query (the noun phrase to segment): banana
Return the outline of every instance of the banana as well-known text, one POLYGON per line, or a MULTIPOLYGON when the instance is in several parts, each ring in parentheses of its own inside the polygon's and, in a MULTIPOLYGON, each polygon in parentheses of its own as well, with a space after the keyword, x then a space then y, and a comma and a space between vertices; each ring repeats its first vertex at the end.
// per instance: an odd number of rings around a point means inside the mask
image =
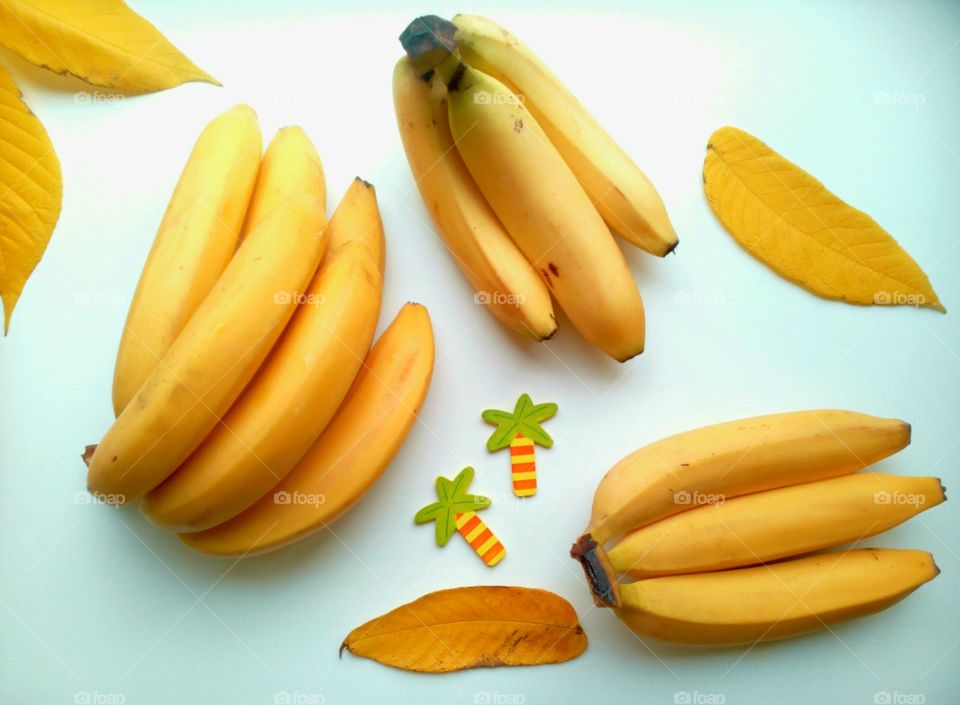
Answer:
POLYGON ((405 439, 427 394, 434 362, 434 342, 428 311, 420 304, 406 304, 375 345, 336 416, 295 468, 266 495, 246 511, 223 524, 201 532, 179 535, 184 544, 204 553, 228 556, 240 556, 278 549, 325 527, 346 511, 369 489, 385 470, 405 439))
POLYGON ((675 643, 699 645, 727 645, 751 643, 787 637, 814 631, 848 619, 878 612, 894 604, 940 573, 931 555, 925 551, 889 549, 863 549, 846 552, 830 553, 749 568, 642 580, 622 586, 623 606, 615 611, 617 615, 637 635, 675 643))
MULTIPOLYGON (((164 482, 141 499, 140 510, 154 523, 181 532, 198 531, 220 524, 248 508, 282 479, 315 441, 342 402, 371 345, 377 323, 382 292, 384 239, 374 187, 356 178, 327 226, 328 251, 321 267, 280 339, 241 397, 191 456, 164 482)), ((284 170, 278 169, 277 178, 283 181, 284 170)))
POLYGON ((460 13, 452 20, 456 28, 454 39, 460 55, 466 63, 498 79, 523 98, 527 107, 578 179, 608 226, 628 241, 657 256, 664 256, 676 248, 678 241, 661 197, 646 176, 568 89, 533 52, 516 37, 490 19, 460 13))
POLYGON ((588 528, 571 550, 571 555, 582 562, 597 603, 617 606, 617 584, 602 546, 612 538, 714 498, 721 499, 852 473, 899 451, 910 442, 910 426, 906 422, 842 410, 807 410, 744 419, 708 426, 665 438, 638 450, 615 465, 600 482, 594 496, 592 516, 588 528))
POLYGON ((279 130, 272 139, 263 157, 240 235, 241 243, 265 216, 301 193, 317 194, 319 207, 326 214, 326 189, 325 174, 320 157, 311 141, 300 126, 289 126, 279 130))
POLYGON ((720 570, 763 563, 860 540, 883 532, 944 501, 944 491, 939 479, 932 477, 908 477, 864 472, 746 495, 718 504, 700 507, 676 514, 625 535, 607 554, 615 572, 639 578, 720 570))
POLYGON ((447 93, 445 84, 435 75, 430 79, 421 79, 405 56, 396 63, 393 76, 394 103, 397 121, 406 155, 422 198, 449 251, 473 288, 492 314, 510 329, 538 340, 550 339, 556 332, 556 322, 549 293, 544 283, 511 239, 483 197, 455 148, 447 117, 447 93))
POLYGON ((323 234, 324 217, 315 194, 306 193, 266 217, 241 245, 218 281, 158 365, 97 446, 89 462, 88 487, 91 492, 116 495, 121 503, 133 501, 159 484, 182 463, 214 427, 256 371, 295 310, 295 295, 312 277, 327 241, 323 234))
POLYGON ((153 242, 128 313, 116 360, 112 398, 115 415, 119 415, 149 376, 215 283, 233 255, 260 163, 262 140, 255 112, 245 104, 237 106, 213 119, 202 131, 187 161, 153 242))
POLYGON ((501 82, 461 63, 449 83, 449 116, 451 131, 463 159, 489 204, 532 265, 536 268, 573 324, 589 341, 620 362, 642 353, 644 342, 644 315, 641 297, 620 250, 580 184, 522 102, 501 82))

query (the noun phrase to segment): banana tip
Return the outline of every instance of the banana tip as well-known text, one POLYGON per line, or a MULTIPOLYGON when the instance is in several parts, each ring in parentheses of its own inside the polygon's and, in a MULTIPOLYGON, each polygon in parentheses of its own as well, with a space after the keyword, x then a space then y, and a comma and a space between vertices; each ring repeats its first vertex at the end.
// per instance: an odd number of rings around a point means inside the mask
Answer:
POLYGON ((88 468, 93 457, 95 451, 97 447, 97 444, 90 444, 85 446, 84 451, 81 456, 82 460, 88 468))

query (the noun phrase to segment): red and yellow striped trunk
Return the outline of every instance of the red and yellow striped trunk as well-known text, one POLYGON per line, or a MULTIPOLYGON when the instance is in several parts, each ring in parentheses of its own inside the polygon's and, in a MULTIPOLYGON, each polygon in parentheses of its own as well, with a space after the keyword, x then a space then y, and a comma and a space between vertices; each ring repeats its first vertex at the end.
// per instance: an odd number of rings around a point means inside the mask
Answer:
POLYGON ((487 566, 493 567, 504 558, 506 551, 499 540, 475 512, 469 511, 468 512, 458 513, 456 517, 457 530, 470 545, 487 566))
POLYGON ((537 490, 535 451, 534 441, 518 433, 510 444, 512 478, 514 494, 519 497, 529 497, 535 495, 537 490))

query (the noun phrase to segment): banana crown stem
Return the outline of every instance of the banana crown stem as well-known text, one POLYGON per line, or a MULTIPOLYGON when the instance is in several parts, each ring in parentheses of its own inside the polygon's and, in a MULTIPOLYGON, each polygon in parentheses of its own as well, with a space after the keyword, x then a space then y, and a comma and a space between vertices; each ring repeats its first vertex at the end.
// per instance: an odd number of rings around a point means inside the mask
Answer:
POLYGON ((584 534, 572 545, 570 553, 571 557, 580 562, 583 569, 592 593, 594 601, 599 607, 620 607, 622 603, 617 577, 614 569, 602 546, 596 542, 590 534, 584 534))
POLYGON ((423 77, 427 75, 444 61, 448 57, 456 51, 455 35, 457 28, 452 22, 435 15, 426 15, 414 19, 401 34, 399 39, 403 48, 417 72, 423 77))

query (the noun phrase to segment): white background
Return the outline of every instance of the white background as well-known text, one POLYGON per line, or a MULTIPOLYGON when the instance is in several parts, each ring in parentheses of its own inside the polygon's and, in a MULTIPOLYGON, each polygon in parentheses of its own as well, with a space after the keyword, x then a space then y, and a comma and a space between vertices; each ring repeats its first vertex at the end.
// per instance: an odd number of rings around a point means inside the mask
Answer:
POLYGON ((276 692, 329 703, 673 703, 675 698, 730 703, 871 703, 884 692, 895 702, 956 703, 960 668, 956 499, 867 544, 932 550, 944 573, 891 611, 820 634, 749 649, 683 650, 639 641, 608 612, 594 608, 567 548, 586 523, 593 488, 608 467, 633 449, 675 431, 741 416, 811 407, 844 407, 911 420, 914 444, 881 467, 904 474, 937 474, 955 488, 960 458, 960 335, 955 312, 867 309, 819 300, 778 277, 744 253, 716 222, 703 198, 700 172, 707 136, 725 123, 751 131, 881 222, 921 263, 948 309, 960 306, 959 199, 960 11, 949 3, 652 3, 579 5, 545 1, 539 10, 438 2, 399 9, 325 3, 167 2, 138 0, 132 4, 223 85, 196 84, 145 97, 104 101, 80 81, 62 79, 0 53, 55 142, 65 175, 63 213, 47 253, 26 288, 0 352, 0 699, 5 703, 73 704, 75 696, 143 703, 273 703, 276 692), (238 101, 258 111, 266 142, 283 124, 300 123, 313 138, 326 164, 331 210, 355 174, 376 184, 388 235, 388 268, 381 329, 407 299, 428 305, 439 352, 433 384, 420 420, 383 480, 333 531, 269 556, 236 562, 197 555, 129 510, 75 503, 86 476, 79 452, 109 427, 112 366, 130 295, 180 169, 203 124, 238 101), (664 261, 626 252, 648 306, 648 346, 642 357, 620 366, 587 346, 563 319, 558 339, 541 346, 510 336, 480 307, 429 224, 405 162, 393 118, 390 78, 401 30, 417 13, 469 10, 494 17, 533 46, 632 154, 661 190, 681 239, 677 255, 664 261), (431 677, 398 671, 336 652, 345 633, 372 617, 437 588, 483 582, 547 587, 569 599, 581 614, 591 646, 576 662, 540 668, 483 670, 431 677), (491 571, 459 540, 437 549, 431 528, 412 525, 414 511, 431 500, 433 478, 469 464, 478 468, 473 489, 495 499, 485 518, 508 546, 508 559, 491 571), (510 406, 523 391, 561 406, 548 428, 557 445, 539 453, 541 492, 520 508, 511 498, 507 456, 486 454, 482 408, 510 406))

